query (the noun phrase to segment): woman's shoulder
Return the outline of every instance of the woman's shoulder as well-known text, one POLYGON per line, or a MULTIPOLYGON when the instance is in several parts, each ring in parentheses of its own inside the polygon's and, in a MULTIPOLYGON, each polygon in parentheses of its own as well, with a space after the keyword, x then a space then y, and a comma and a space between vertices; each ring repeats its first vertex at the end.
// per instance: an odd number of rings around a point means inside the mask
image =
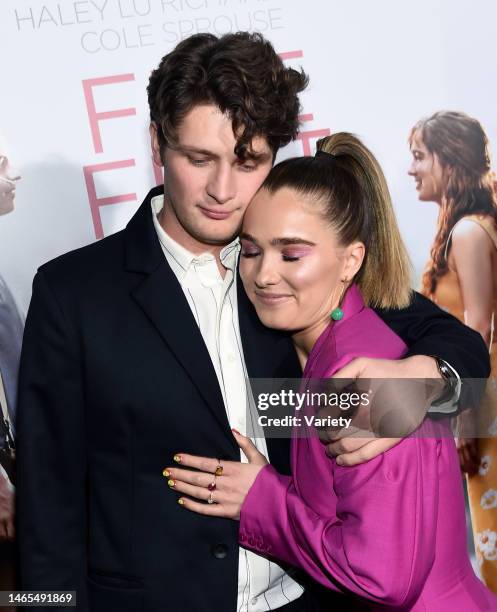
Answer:
POLYGON ((392 329, 388 327, 373 309, 365 306, 362 296, 358 287, 354 285, 347 292, 343 305, 344 317, 330 328, 318 339, 308 360, 306 368, 307 373, 313 377, 329 377, 355 358, 361 357, 385 359, 400 359, 405 353, 407 348, 403 341, 392 329))
POLYGON ((337 356, 342 359, 348 356, 352 359, 356 357, 367 357, 372 358, 395 359, 401 358, 405 354, 407 347, 403 341, 379 316, 372 308, 365 307, 348 320, 345 325, 337 327, 335 339, 337 356))
POLYGON ((479 241, 488 237, 497 247, 497 227, 494 219, 490 215, 476 214, 474 215, 467 215, 461 218, 454 226, 451 235, 453 241, 479 241))

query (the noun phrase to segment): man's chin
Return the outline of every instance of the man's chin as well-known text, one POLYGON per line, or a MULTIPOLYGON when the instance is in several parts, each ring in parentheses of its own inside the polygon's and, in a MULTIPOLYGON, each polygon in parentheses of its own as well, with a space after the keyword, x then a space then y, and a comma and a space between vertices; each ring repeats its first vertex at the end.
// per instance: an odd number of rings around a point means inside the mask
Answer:
POLYGON ((201 235, 196 236, 196 239, 200 242, 206 245, 215 246, 225 246, 229 244, 234 241, 238 237, 238 233, 228 236, 222 236, 216 237, 201 235))
POLYGON ((198 233, 195 237, 197 240, 205 244, 215 246, 224 246, 230 243, 238 237, 241 227, 241 223, 237 228, 231 229, 231 231, 226 230, 222 232, 221 228, 218 233, 208 232, 203 231, 198 233))

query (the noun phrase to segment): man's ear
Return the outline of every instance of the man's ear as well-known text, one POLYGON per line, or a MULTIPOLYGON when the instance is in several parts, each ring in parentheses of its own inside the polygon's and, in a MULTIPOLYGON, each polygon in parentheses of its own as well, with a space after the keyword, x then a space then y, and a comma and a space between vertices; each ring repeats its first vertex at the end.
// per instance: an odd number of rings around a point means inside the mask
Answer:
POLYGON ((365 256, 365 245, 361 242, 356 242, 347 246, 345 256, 345 264, 343 272, 343 276, 351 280, 357 274, 361 267, 365 256))
POLYGON ((161 156, 160 146, 158 136, 157 130, 157 126, 155 122, 151 122, 149 127, 149 131, 151 140, 151 145, 153 161, 155 165, 161 167, 164 165, 161 156))

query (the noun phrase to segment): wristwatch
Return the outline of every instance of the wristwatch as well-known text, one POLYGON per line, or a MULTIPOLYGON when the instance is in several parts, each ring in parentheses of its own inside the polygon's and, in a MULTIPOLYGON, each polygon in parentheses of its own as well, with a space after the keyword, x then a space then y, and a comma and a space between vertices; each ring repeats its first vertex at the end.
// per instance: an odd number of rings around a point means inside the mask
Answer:
POLYGON ((445 384, 440 396, 436 400, 432 402, 432 406, 439 406, 451 400, 453 400, 456 393, 459 381, 451 367, 441 358, 432 355, 436 362, 437 368, 445 384))

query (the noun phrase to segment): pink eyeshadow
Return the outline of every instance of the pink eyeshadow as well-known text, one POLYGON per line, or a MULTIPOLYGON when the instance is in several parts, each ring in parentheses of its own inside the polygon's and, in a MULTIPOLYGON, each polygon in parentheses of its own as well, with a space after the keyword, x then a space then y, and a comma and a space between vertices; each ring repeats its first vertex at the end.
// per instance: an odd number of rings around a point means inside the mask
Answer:
POLYGON ((285 248, 282 252, 283 255, 287 257, 301 257, 306 255, 310 253, 311 252, 313 247, 300 247, 296 248, 285 248))

